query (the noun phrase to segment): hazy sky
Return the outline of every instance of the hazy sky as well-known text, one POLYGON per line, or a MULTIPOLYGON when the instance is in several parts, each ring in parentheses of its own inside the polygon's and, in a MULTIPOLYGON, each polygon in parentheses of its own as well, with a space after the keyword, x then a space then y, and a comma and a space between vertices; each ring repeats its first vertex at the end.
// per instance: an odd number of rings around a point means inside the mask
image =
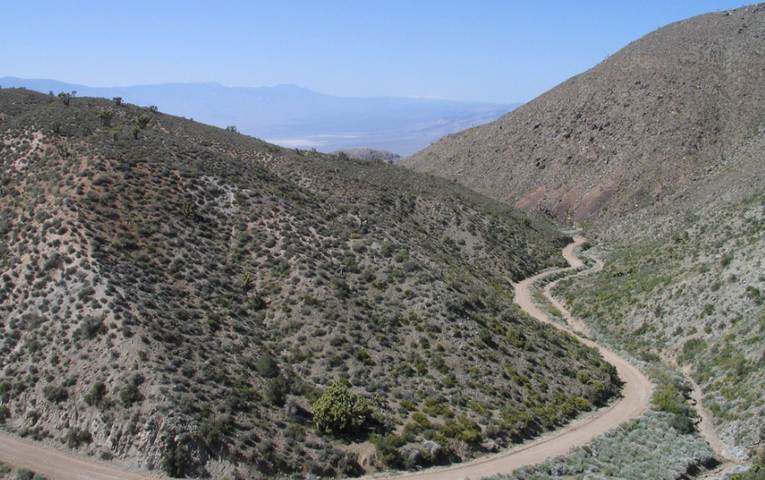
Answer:
POLYGON ((330 94, 360 96, 395 95, 509 102, 529 100, 572 75, 588 69, 629 42, 665 24, 697 14, 740 6, 746 2, 730 0, 607 0, 603 1, 415 0, 208 1, 30 1, 5 1, 0 19, 0 76, 47 78, 96 86, 126 85, 143 83, 215 81, 228 85, 255 86, 292 83, 330 94))

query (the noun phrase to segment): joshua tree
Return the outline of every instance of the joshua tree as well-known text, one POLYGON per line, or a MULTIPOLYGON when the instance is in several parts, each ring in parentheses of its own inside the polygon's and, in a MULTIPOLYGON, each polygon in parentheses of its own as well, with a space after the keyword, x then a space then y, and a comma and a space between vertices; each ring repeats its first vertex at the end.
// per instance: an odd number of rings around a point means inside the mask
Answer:
POLYGON ((137 125, 140 129, 144 129, 147 127, 151 120, 151 118, 145 115, 141 115, 137 120, 137 125))
POLYGON ((111 123, 111 119, 112 120, 114 116, 114 112, 111 110, 102 110, 99 114, 99 116, 101 120, 104 127, 110 127, 111 123))

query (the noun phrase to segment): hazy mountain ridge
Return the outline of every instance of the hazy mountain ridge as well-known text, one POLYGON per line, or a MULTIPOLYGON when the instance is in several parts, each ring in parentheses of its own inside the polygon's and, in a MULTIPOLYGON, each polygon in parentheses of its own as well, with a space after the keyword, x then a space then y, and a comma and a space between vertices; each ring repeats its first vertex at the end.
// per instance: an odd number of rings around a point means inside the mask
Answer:
POLYGON ((386 164, 283 149, 246 136, 143 109, 90 98, 54 98, 26 90, 0 89, 0 244, 1 312, 0 422, 20 435, 146 468, 161 468, 171 474, 265 476, 284 474, 351 475, 386 467, 411 468, 466 459, 559 426, 581 411, 603 403, 619 390, 612 367, 579 342, 521 314, 512 301, 511 282, 560 261, 559 250, 565 240, 547 220, 519 212, 449 182, 386 164), (316 401, 340 378, 370 408, 363 424, 330 435, 311 426, 316 401))
POLYGON ((288 147, 313 148, 327 152, 345 148, 370 148, 394 151, 399 154, 406 155, 422 148, 444 135, 493 120, 517 106, 472 102, 395 97, 379 97, 361 98, 326 95, 293 85, 279 85, 271 87, 229 87, 214 83, 181 83, 104 88, 73 84, 52 80, 5 77, 0 79, 0 87, 24 87, 45 93, 77 90, 79 95, 109 98, 120 96, 128 102, 143 106, 155 105, 165 112, 223 127, 233 125, 244 133, 267 139, 288 147))

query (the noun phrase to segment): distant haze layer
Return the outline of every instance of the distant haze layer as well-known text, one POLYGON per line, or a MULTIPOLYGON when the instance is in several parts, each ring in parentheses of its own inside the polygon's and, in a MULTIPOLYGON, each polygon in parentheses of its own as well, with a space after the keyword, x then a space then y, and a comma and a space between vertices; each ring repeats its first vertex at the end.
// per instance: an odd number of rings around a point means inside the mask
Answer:
POLYGON ((155 105, 163 112, 184 116, 206 123, 223 127, 232 125, 242 132, 291 148, 312 148, 327 152, 343 149, 364 147, 394 152, 400 155, 408 155, 425 147, 443 136, 494 120, 515 108, 519 104, 498 104, 401 97, 342 97, 327 95, 293 85, 281 85, 269 87, 229 87, 214 83, 181 83, 116 87, 92 87, 53 80, 4 77, 0 79, 1 87, 21 87, 43 92, 77 91, 77 95, 109 98, 120 96, 127 102, 145 106, 155 105))

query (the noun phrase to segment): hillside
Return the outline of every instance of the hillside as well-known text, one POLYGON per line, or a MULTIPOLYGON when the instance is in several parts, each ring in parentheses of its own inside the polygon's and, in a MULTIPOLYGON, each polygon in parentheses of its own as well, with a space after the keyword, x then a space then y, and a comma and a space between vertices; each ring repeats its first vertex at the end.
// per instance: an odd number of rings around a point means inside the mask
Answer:
POLYGON ((332 153, 339 154, 344 154, 353 159, 372 161, 382 161, 396 163, 400 161, 402 157, 401 156, 391 152, 383 150, 377 150, 366 148, 356 148, 352 149, 345 149, 332 153))
POLYGON ((16 434, 140 468, 161 469, 174 476, 257 477, 296 473, 332 477, 458 461, 540 434, 607 400, 619 389, 613 369, 592 350, 521 313, 513 303, 511 282, 560 262, 559 249, 566 241, 547 220, 517 211, 449 182, 379 162, 354 161, 330 155, 283 149, 243 135, 137 107, 97 99, 48 96, 24 90, 2 89, 0 93, 0 329, 0 422, 16 434))
POLYGON ((143 106, 156 105, 161 111, 183 116, 221 127, 234 125, 242 132, 288 147, 319 150, 329 152, 341 149, 366 147, 408 155, 425 147, 442 136, 494 120, 517 106, 513 105, 401 97, 344 97, 324 94, 294 85, 278 85, 266 87, 231 87, 213 83, 178 83, 116 87, 94 87, 51 80, 10 77, 0 77, 0 87, 22 87, 45 93, 51 91, 55 93, 77 91, 78 95, 106 98, 121 97, 127 102, 143 106))
POLYGON ((724 167, 737 147, 765 125, 765 4, 721 13, 712 13, 671 24, 634 42, 590 70, 571 79, 494 122, 448 136, 403 162, 419 172, 430 172, 449 178, 490 196, 527 209, 541 209, 561 220, 579 220, 596 216, 614 217, 637 208, 662 204, 671 193, 683 190, 698 178, 724 167))
POLYGON ((713 414, 716 427, 727 447, 729 457, 741 460, 754 455, 765 438, 765 308, 765 278, 762 261, 765 256, 765 130, 729 156, 729 164, 672 199, 671 206, 661 212, 637 212, 600 230, 600 239, 606 247, 598 254, 606 257, 606 268, 597 275, 563 284, 562 290, 577 314, 589 320, 599 333, 626 347, 634 354, 648 360, 663 358, 687 370, 704 391, 704 406, 713 414))

